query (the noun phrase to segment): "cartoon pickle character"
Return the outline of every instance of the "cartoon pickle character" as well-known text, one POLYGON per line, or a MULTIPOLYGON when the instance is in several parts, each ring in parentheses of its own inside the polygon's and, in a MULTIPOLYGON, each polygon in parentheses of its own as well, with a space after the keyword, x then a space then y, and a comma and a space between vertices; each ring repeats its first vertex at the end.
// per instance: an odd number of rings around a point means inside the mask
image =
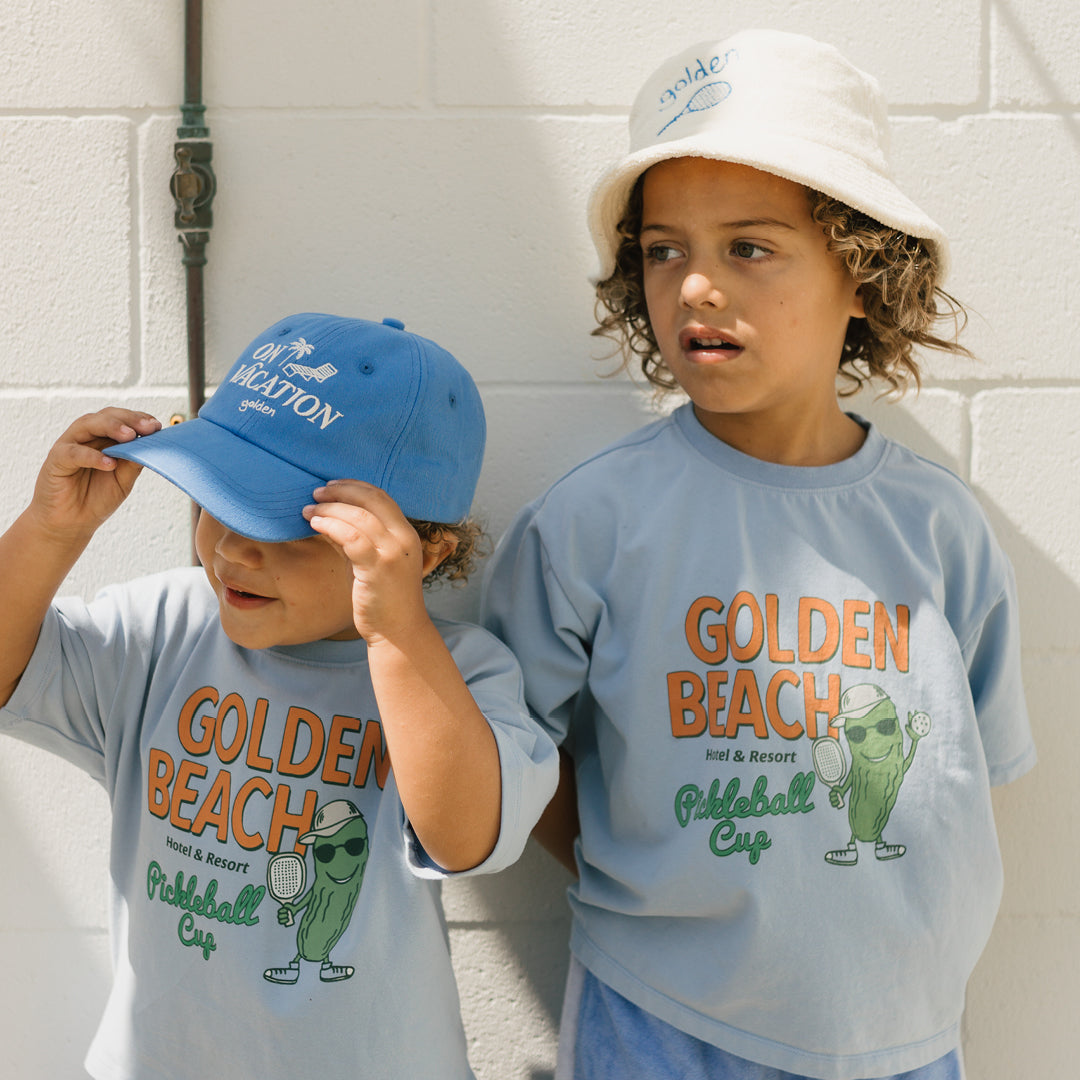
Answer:
MULTIPOLYGON (((299 837, 299 843, 313 844, 315 879, 310 889, 298 900, 285 900, 280 890, 269 890, 279 901, 278 921, 283 925, 291 925, 295 914, 302 911, 296 937, 297 954, 287 966, 267 968, 263 977, 272 983, 293 984, 299 980, 300 960, 320 963, 320 980, 324 982, 342 981, 354 975, 354 967, 333 964, 329 955, 349 924, 359 893, 369 853, 367 825, 358 808, 349 800, 335 800, 316 810, 311 831, 299 837)), ((299 892, 303 889, 303 865, 298 856, 289 856, 300 863, 299 892)))
POLYGON ((829 798, 834 807, 842 807, 847 794, 851 838, 846 847, 827 852, 825 860, 833 865, 854 866, 858 859, 857 841, 874 842, 877 860, 902 858, 906 851, 905 845, 886 843, 883 834, 905 776, 912 763, 919 741, 931 731, 930 716, 924 712, 909 713, 906 730, 912 742, 905 758, 903 751, 903 736, 894 704, 881 688, 872 684, 861 684, 848 689, 841 698, 840 711, 830 722, 831 726, 843 727, 851 760, 850 768, 844 781, 831 787, 829 798))

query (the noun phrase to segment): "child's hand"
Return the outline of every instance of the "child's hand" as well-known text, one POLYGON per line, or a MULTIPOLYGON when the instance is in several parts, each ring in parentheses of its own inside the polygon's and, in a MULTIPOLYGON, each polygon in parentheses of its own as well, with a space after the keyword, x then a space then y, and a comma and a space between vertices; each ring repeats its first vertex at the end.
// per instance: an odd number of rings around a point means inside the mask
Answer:
POLYGON ((438 557, 426 548, 393 499, 378 487, 356 480, 335 480, 313 492, 317 505, 306 507, 304 513, 312 528, 340 546, 351 563, 354 579, 352 594, 354 620, 357 631, 371 645, 386 641, 406 642, 408 636, 430 622, 422 594, 423 579, 438 557))
POLYGON ((422 589, 424 579, 455 546, 451 537, 424 544, 390 495, 372 485, 354 480, 339 480, 315 490, 316 505, 305 507, 304 515, 314 529, 343 549, 353 573, 352 604, 355 627, 368 644, 368 668, 401 801, 410 823, 428 856, 446 870, 461 870, 479 865, 493 850, 500 831, 501 781, 499 753, 492 729, 473 698, 441 634, 427 612, 422 589))
POLYGON ((499 752, 492 729, 474 700, 440 632, 427 613, 422 588, 424 578, 457 543, 452 537, 424 544, 390 495, 372 485, 354 480, 338 480, 314 491, 315 504, 303 510, 312 528, 340 547, 352 565, 352 604, 355 627, 368 644, 368 668, 401 801, 411 825, 428 856, 447 871, 475 867, 492 852, 500 832, 501 779, 499 752))
POLYGON ((111 515, 130 493, 141 467, 133 462, 110 458, 100 452, 106 447, 152 433, 162 426, 150 414, 114 407, 81 417, 71 425, 52 447, 39 473, 29 512, 40 527, 57 536, 92 533, 111 515))

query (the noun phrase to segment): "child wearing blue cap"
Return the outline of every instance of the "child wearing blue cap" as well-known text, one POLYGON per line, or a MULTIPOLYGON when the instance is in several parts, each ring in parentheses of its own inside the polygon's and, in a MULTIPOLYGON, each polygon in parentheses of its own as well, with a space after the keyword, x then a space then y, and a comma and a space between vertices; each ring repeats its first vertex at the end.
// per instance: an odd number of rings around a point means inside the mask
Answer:
POLYGON ((29 506, 0 539, 0 730, 59 753, 105 785, 112 803, 113 987, 85 1066, 99 1080, 229 1076, 471 1078, 439 897, 439 881, 451 872, 494 872, 515 860, 556 784, 556 749, 527 715, 515 658, 485 630, 429 617, 422 592, 426 579, 467 575, 477 530, 468 515, 482 460, 485 427, 479 395, 467 372, 449 353, 397 324, 304 313, 278 322, 251 343, 195 419, 167 429, 145 413, 111 407, 76 421, 52 447, 29 506), (176 569, 104 591, 91 604, 53 596, 95 531, 128 495, 143 465, 176 483, 201 506, 195 544, 203 568, 176 569))
POLYGON ((680 52, 647 79, 630 114, 631 151, 599 178, 588 214, 602 266, 597 291, 601 333, 610 334, 660 391, 682 389, 689 401, 575 468, 520 514, 492 557, 483 605, 486 622, 521 659, 530 707, 565 750, 571 767, 537 833, 573 868, 571 962, 560 1040, 559 1080, 866 1080, 958 1080, 964 986, 991 932, 1003 884, 989 788, 1023 774, 1035 761, 1023 694, 1014 575, 974 496, 957 478, 843 409, 837 392, 877 380, 887 389, 919 382, 916 347, 959 348, 936 328, 956 311, 940 287, 948 250, 944 232, 898 189, 888 168, 886 106, 876 83, 828 45, 780 31, 749 31, 680 52))

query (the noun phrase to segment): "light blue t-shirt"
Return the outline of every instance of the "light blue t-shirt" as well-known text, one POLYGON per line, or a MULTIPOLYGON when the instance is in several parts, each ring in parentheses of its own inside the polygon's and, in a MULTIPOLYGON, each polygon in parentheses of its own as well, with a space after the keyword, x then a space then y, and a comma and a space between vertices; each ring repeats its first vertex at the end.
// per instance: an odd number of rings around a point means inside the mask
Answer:
POLYGON ((1002 875, 989 788, 1021 774, 1035 762, 1021 682, 1013 573, 973 495, 955 476, 868 428, 863 447, 849 459, 823 468, 784 467, 745 456, 708 434, 687 405, 580 465, 519 515, 494 554, 485 587, 484 620, 519 655, 530 707, 575 761, 581 831, 576 850, 580 879, 570 890, 573 952, 590 971, 625 998, 681 1030, 751 1061, 826 1080, 899 1073, 933 1062, 957 1046, 966 981, 987 940, 1000 899, 1002 875))
MULTIPOLYGON (((60 600, 45 620, 34 655, 8 705, 0 711, 0 729, 72 760, 106 787, 113 807, 111 846, 113 986, 86 1065, 98 1080, 203 1080, 211 1076, 325 1080, 471 1078, 440 898, 441 872, 428 860, 403 816, 361 639, 249 650, 230 642, 220 626, 216 599, 200 569, 184 569, 107 589, 91 604, 60 600)), ((556 749, 524 709, 519 668, 507 649, 478 626, 435 621, 495 737, 500 757, 503 798, 500 837, 491 856, 471 873, 494 871, 515 861, 556 783, 556 749)))

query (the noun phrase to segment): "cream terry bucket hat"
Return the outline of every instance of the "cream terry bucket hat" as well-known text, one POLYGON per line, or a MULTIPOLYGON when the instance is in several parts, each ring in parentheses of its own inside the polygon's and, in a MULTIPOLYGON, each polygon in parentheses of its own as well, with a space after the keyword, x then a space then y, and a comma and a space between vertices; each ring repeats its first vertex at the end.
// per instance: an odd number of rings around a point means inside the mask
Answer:
POLYGON ((630 152, 602 176, 589 196, 588 223, 600 260, 600 281, 611 274, 619 241, 617 229, 636 179, 651 166, 665 159, 698 156, 748 165, 827 194, 890 227, 932 243, 936 247, 943 279, 948 259, 947 239, 942 229, 900 191, 893 180, 888 157, 890 139, 886 103, 876 80, 849 63, 836 48, 802 35, 770 30, 746 30, 721 41, 699 44, 665 61, 647 80, 635 99, 629 118, 630 152))

